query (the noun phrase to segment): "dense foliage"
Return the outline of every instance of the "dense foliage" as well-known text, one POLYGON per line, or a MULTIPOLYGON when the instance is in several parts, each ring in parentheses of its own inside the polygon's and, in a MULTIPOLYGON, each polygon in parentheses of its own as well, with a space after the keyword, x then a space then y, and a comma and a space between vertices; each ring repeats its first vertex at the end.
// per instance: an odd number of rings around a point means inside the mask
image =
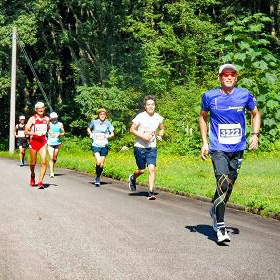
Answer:
MULTIPOLYGON (((1 112, 0 134, 5 138, 8 132, 11 50, 11 34, 13 25, 17 27, 18 38, 29 56, 51 103, 60 116, 68 132, 75 135, 85 136, 87 123, 94 117, 97 108, 106 107, 109 111, 117 132, 117 145, 131 144, 131 139, 127 134, 127 129, 133 116, 140 110, 142 97, 150 93, 156 95, 158 100, 158 111, 165 117, 166 135, 167 142, 181 145, 168 145, 169 151, 184 154, 196 150, 200 144, 197 123, 201 93, 217 85, 217 67, 222 63, 227 62, 236 64, 240 70, 239 85, 250 89, 258 100, 263 119, 262 132, 262 149, 267 150, 279 147, 280 125, 280 72, 279 68, 280 10, 280 1, 240 0, 229 1, 211 0, 119 0, 113 1, 97 0, 37 0, 11 1, 3 0, 0 4, 0 90, 1 112)), ((44 99, 24 54, 19 47, 18 58, 17 87, 17 114, 31 115, 34 102, 44 99)))

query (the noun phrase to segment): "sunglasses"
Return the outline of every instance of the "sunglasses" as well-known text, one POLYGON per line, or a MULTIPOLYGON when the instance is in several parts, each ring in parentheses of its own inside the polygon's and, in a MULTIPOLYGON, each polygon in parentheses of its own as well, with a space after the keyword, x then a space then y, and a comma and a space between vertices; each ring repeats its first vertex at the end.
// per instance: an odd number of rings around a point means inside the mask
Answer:
POLYGON ((227 77, 231 76, 232 77, 236 77, 236 73, 235 72, 233 73, 222 73, 221 76, 223 77, 227 77))

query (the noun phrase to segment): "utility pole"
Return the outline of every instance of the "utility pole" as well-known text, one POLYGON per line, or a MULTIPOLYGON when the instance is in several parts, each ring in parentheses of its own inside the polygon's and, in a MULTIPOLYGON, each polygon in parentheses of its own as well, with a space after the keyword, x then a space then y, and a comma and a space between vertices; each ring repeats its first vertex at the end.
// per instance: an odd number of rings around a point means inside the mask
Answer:
POLYGON ((12 60, 11 79, 11 86, 10 105, 10 119, 9 148, 9 153, 13 155, 15 148, 15 138, 14 134, 15 122, 15 110, 16 104, 15 100, 16 82, 16 51, 17 53, 16 44, 17 44, 16 33, 17 32, 16 27, 13 27, 12 42, 12 60))

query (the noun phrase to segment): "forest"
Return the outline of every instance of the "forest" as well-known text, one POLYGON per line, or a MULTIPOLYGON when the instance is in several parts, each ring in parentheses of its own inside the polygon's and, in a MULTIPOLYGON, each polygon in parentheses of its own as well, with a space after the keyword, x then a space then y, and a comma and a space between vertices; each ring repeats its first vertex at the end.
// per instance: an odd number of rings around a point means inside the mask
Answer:
POLYGON ((201 96, 205 91, 218 86, 218 67, 224 63, 234 63, 238 69, 238 86, 248 88, 258 101, 258 105, 262 118, 260 149, 264 151, 280 150, 280 0, 223 0, 117 0, 113 1, 103 0, 2 0, 0 4, 0 94, 1 110, 0 137, 2 141, 8 137, 9 127, 11 60, 11 35, 13 27, 17 28, 18 41, 16 107, 17 117, 22 114, 29 116, 33 113, 34 104, 38 101, 46 102, 42 92, 27 61, 26 53, 30 59, 50 103, 64 125, 68 136, 85 136, 88 124, 95 115, 98 108, 103 107, 107 109, 116 131, 115 148, 132 144, 133 140, 128 131, 132 118, 141 110, 142 98, 149 94, 155 95, 157 99, 157 111, 164 117, 166 150, 182 155, 197 152, 200 146, 200 139, 197 120, 200 109, 201 96))

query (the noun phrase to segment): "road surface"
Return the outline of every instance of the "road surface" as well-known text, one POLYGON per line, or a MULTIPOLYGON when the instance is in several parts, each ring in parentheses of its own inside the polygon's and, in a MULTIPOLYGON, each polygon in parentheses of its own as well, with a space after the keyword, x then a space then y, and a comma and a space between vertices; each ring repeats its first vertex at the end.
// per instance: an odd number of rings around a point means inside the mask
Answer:
POLYGON ((19 167, 17 161, 0 158, 0 280, 12 280, 91 279, 197 279, 226 279, 251 280, 280 279, 280 222, 228 209, 226 219, 232 241, 226 246, 217 246, 209 215, 210 204, 165 193, 160 191, 156 201, 148 201, 145 196, 145 187, 139 187, 136 193, 130 194, 125 183, 105 178, 101 187, 97 189, 91 182, 91 176, 64 169, 59 169, 55 178, 45 178, 46 188, 42 190, 28 186, 29 170, 27 166, 19 167))

